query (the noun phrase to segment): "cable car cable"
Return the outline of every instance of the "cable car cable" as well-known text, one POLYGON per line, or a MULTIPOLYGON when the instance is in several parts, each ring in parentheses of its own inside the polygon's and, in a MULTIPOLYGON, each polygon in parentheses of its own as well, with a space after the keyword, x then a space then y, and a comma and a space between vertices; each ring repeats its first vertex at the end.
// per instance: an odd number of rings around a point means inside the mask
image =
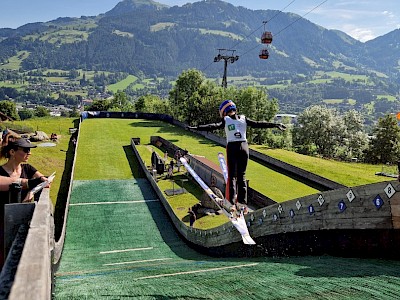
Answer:
POLYGON ((302 16, 301 16, 288 25, 284 28, 274 35, 275 36, 279 35, 282 32, 288 28, 301 19, 302 19, 307 15, 322 5, 329 0, 325 0, 302 16))
MULTIPOLYGON (((293 0, 288 4, 281 10, 280 10, 273 16, 267 21, 265 22, 270 22, 272 20, 285 10, 287 8, 295 2, 297 0, 293 0)), ((247 39, 248 37, 252 35, 262 27, 266 25, 264 24, 259 27, 246 36, 245 37, 243 40, 247 39)), ((239 41, 231 47, 227 49, 232 49, 241 43, 243 42, 241 41, 239 41)), ((203 70, 204 71, 211 65, 214 63, 212 62, 208 64, 203 70)))
MULTIPOLYGON (((274 37, 278 36, 281 33, 285 30, 290 27, 295 23, 301 19, 302 19, 307 15, 322 5, 329 0, 325 0, 319 4, 303 15, 299 17, 288 25, 282 29, 276 34, 274 34, 274 37)), ((258 43, 257 46, 254 47, 240 55, 241 56, 245 55, 250 52, 259 47, 258 43)))
MULTIPOLYGON (((280 10, 272 17, 267 21, 264 21, 263 24, 253 31, 244 37, 246 38, 242 39, 244 40, 255 33, 257 31, 262 27, 264 26, 265 28, 265 23, 267 23, 274 19, 276 17, 281 13, 288 7, 296 1, 297 0, 292 0, 292 1, 281 10, 280 10)), ((232 49, 234 48, 241 43, 243 42, 241 41, 239 41, 231 47, 228 49, 232 49)))

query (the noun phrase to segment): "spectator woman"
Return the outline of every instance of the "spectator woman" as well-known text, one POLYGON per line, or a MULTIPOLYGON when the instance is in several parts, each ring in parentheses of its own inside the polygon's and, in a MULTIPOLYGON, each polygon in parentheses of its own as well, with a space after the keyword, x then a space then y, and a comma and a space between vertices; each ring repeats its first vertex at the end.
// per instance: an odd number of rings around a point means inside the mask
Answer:
POLYGON ((0 166, 0 249, 0 267, 3 263, 4 259, 3 247, 4 235, 4 206, 9 203, 9 190, 12 183, 22 187, 21 196, 22 202, 29 202, 33 200, 33 194, 29 191, 42 182, 47 180, 47 178, 35 168, 31 165, 26 163, 30 156, 31 148, 36 148, 29 140, 7 136, 2 142, 2 146, 0 152, 0 159, 6 159, 6 163, 0 166))
POLYGON ((7 159, 6 163, 0 166, 0 198, 1 203, 7 202, 9 187, 12 183, 18 183, 22 188, 22 193, 21 198, 24 202, 32 200, 32 195, 28 195, 30 190, 42 182, 47 180, 47 178, 35 168, 27 162, 31 154, 31 148, 36 148, 37 146, 33 145, 29 140, 18 138, 7 137, 3 142, 0 152, 0 159, 7 159))

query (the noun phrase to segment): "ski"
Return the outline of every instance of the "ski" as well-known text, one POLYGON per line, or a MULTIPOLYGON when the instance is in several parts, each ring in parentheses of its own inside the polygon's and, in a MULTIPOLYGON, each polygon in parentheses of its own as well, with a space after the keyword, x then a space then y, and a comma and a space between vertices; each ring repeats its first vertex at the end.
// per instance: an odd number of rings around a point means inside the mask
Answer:
MULTIPOLYGON (((220 165, 221 170, 223 174, 225 184, 227 185, 228 183, 228 171, 226 161, 223 153, 221 152, 218 153, 218 158, 220 165)), ((236 199, 236 197, 232 198, 235 199, 236 199)), ((233 200, 234 202, 235 204, 235 200, 233 200)), ((227 192, 226 190, 225 192, 227 192)))
MULTIPOLYGON (((228 171, 226 162, 224 154, 221 152, 218 153, 218 158, 220 165, 221 171, 222 171, 225 183, 226 184, 227 184, 228 178, 228 171)), ((235 212, 239 214, 237 218, 237 219, 242 220, 247 230, 247 227, 244 216, 244 212, 245 211, 241 210, 235 212)), ((249 234, 248 237, 255 245, 255 243, 250 236, 249 234)), ((224 200, 226 201, 230 203, 228 200, 224 200)))
POLYGON ((254 240, 253 240, 249 234, 246 222, 242 211, 239 217, 234 217, 228 210, 225 206, 229 201, 219 198, 208 186, 193 169, 187 162, 186 158, 182 157, 181 156, 180 160, 187 170, 201 187, 207 194, 210 198, 221 210, 224 214, 231 222, 241 235, 244 244, 255 244, 254 240))
POLYGON ((218 154, 218 158, 220 165, 221 171, 222 171, 225 183, 227 183, 228 179, 228 173, 227 166, 224 155, 222 152, 219 152, 218 154))

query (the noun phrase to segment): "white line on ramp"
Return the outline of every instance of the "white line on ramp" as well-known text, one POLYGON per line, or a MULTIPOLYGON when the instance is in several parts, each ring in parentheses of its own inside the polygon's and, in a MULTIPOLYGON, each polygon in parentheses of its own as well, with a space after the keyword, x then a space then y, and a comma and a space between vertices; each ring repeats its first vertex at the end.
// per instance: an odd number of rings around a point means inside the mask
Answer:
POLYGON ((155 202, 159 202, 159 200, 157 199, 154 199, 150 200, 145 200, 127 201, 123 201, 105 202, 96 202, 82 203, 78 203, 68 204, 71 206, 76 206, 95 205, 100 205, 119 204, 127 204, 138 203, 155 202))
POLYGON ((159 259, 155 259, 143 260, 135 261, 123 262, 115 263, 103 264, 103 266, 111 266, 118 265, 133 264, 145 262, 149 262, 160 261, 169 260, 173 258, 161 258, 159 259))
POLYGON ((182 275, 199 273, 203 273, 208 272, 225 270, 230 269, 238 268, 249 267, 254 266, 260 264, 258 263, 254 263, 250 264, 246 264, 234 266, 230 266, 218 268, 214 268, 208 269, 198 270, 192 271, 182 272, 167 274, 162 274, 150 276, 140 277, 132 280, 152 279, 155 278, 168 277, 182 275))
POLYGON ((124 249, 119 250, 105 251, 99 252, 99 254, 103 254, 118 253, 126 252, 137 251, 150 250, 154 248, 152 247, 148 247, 144 248, 140 248, 124 249))

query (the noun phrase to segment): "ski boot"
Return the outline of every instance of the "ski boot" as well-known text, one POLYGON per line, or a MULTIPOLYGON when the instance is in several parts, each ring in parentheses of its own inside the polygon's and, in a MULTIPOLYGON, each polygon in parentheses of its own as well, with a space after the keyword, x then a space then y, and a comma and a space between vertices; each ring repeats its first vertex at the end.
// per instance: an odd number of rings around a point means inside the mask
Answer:
POLYGON ((229 211, 231 215, 232 218, 236 219, 238 216, 237 212, 238 214, 238 212, 235 205, 231 205, 229 209, 229 211))
POLYGON ((248 208, 246 204, 241 203, 237 202, 236 205, 236 209, 239 215, 242 211, 244 215, 248 214, 248 208))

